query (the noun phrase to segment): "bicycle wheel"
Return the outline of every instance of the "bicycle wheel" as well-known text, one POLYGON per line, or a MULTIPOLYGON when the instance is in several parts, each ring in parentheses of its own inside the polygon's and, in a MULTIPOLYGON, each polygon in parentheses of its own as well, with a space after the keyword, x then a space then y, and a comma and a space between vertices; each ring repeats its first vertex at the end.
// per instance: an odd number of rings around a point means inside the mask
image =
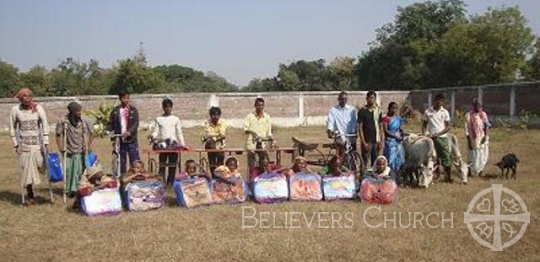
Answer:
POLYGON ((349 170, 353 172, 357 178, 361 177, 363 172, 363 162, 361 156, 356 152, 352 152, 354 153, 347 154, 346 157, 346 163, 349 170))

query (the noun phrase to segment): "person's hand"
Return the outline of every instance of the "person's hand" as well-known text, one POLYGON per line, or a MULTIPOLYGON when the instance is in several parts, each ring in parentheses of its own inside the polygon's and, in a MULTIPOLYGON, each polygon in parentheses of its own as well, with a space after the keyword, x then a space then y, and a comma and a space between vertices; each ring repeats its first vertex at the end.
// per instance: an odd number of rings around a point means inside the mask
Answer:
POLYGON ((22 152, 21 148, 19 147, 21 146, 16 146, 14 147, 16 154, 20 155, 22 152))
POLYGON ((129 131, 125 131, 122 135, 123 137, 127 137, 131 136, 131 133, 129 131))
POLYGON ((368 143, 364 141, 362 143, 362 148, 365 149, 363 150, 368 152, 371 151, 371 144, 368 143))
POLYGON ((43 147, 44 147, 43 150, 44 152, 42 153, 47 154, 49 152, 48 147, 49 146, 45 144, 43 147))
POLYGON ((432 134, 431 133, 430 138, 435 139, 439 136, 438 133, 434 133, 436 134, 432 134))
POLYGON ((486 136, 484 136, 481 140, 481 144, 484 144, 486 141, 486 136))

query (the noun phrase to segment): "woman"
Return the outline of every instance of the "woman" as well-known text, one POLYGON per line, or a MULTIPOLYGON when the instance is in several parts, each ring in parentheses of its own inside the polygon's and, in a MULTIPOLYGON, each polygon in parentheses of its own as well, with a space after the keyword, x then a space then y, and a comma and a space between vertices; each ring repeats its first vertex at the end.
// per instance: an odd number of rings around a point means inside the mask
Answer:
POLYGON ((371 172, 365 174, 362 178, 359 195, 362 201, 368 203, 385 204, 394 203, 397 191, 397 185, 395 181, 396 174, 388 165, 387 159, 383 156, 379 156, 376 160, 371 172))
POLYGON ((337 155, 334 155, 329 161, 328 165, 324 166, 320 173, 321 176, 336 176, 347 175, 351 175, 351 172, 343 164, 343 159, 337 155))
POLYGON ((398 172, 402 167, 404 163, 404 151, 402 143, 403 135, 402 127, 403 123, 403 119, 397 114, 398 110, 398 106, 396 102, 391 102, 388 107, 388 111, 387 115, 383 119, 383 127, 385 134, 385 140, 384 155, 388 161, 388 165, 394 172, 398 172))
MULTIPOLYGON (((472 110, 466 114, 465 129, 465 134, 467 137, 469 153, 468 157, 471 174, 477 174, 480 176, 488 160, 489 152, 488 128, 491 127, 486 113, 482 109, 481 103, 475 98, 472 102, 472 110)), ((468 179, 464 178, 464 182, 466 183, 468 179)))

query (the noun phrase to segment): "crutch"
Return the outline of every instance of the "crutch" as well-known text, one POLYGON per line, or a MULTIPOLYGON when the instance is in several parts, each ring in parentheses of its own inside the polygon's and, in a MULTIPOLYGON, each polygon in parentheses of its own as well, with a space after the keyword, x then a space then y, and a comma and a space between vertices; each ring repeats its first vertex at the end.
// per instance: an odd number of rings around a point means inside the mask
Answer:
POLYGON ((54 203, 54 199, 52 187, 50 177, 49 169, 48 154, 48 149, 47 151, 45 147, 44 140, 43 127, 40 122, 40 140, 44 169, 44 175, 45 175, 48 182, 49 194, 50 199, 51 203, 54 203))
POLYGON ((68 124, 67 119, 66 119, 63 124, 64 125, 63 132, 63 146, 62 144, 63 150, 63 155, 62 153, 63 160, 62 171, 64 176, 63 183, 63 200, 65 204, 67 201, 67 185, 66 180, 68 179, 67 174, 67 132, 68 124))

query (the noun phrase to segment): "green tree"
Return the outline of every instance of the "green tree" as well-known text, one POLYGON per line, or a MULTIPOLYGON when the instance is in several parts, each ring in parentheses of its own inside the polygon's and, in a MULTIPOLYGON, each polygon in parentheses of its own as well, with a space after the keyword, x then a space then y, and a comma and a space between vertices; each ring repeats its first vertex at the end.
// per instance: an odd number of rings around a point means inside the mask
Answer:
POLYGON ((47 96, 53 89, 53 82, 51 78, 50 73, 44 66, 36 65, 26 72, 19 75, 24 86, 31 87, 33 91, 36 96, 47 96))
POLYGON ((14 95, 21 86, 21 82, 19 78, 18 71, 16 67, 1 60, 0 61, 0 97, 9 97, 14 95))
POLYGON ((118 61, 117 71, 115 80, 109 91, 110 94, 116 94, 121 90, 126 90, 131 93, 139 93, 160 92, 166 85, 165 80, 161 74, 157 73, 147 66, 146 58, 143 52, 141 51, 134 57, 118 61))

